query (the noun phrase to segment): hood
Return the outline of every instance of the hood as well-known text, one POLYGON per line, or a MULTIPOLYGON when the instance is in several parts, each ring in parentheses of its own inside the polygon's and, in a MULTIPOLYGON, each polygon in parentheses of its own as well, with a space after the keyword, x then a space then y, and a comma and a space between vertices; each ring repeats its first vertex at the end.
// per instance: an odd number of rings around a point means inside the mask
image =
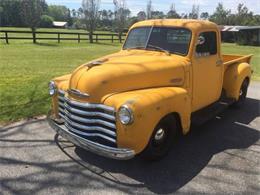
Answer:
MULTIPOLYGON (((103 57, 103 58, 81 66, 72 73, 69 84, 69 89, 76 90, 88 95, 90 96, 81 100, 93 103, 101 103, 103 98, 108 95, 116 93, 140 89, 157 87, 172 86, 179 86, 183 85, 185 72, 185 67, 189 62, 188 58, 183 57, 176 55, 168 55, 163 52, 159 52, 138 50, 132 50, 128 51, 124 50, 117 53, 103 57)), ((72 98, 79 98, 72 94, 71 93, 72 98)))

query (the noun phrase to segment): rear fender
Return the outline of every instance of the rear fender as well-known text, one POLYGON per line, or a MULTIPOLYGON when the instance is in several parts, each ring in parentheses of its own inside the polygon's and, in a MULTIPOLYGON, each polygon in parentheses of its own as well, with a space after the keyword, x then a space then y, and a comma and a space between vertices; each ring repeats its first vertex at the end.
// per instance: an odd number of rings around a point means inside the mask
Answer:
POLYGON ((104 99, 104 104, 115 107, 117 112, 122 105, 126 105, 132 109, 134 114, 134 122, 130 125, 122 125, 117 116, 117 120, 116 124, 117 128, 117 142, 119 147, 129 148, 135 150, 136 153, 139 153, 144 150, 149 141, 155 127, 163 117, 169 114, 173 113, 177 113, 179 116, 183 134, 188 133, 190 126, 190 117, 191 109, 190 104, 191 102, 186 90, 182 88, 176 87, 164 87, 162 88, 155 88, 151 89, 139 90, 127 92, 111 95, 104 99))
POLYGON ((224 75, 224 80, 223 87, 226 93, 227 97, 232 98, 233 98, 236 100, 240 99, 239 98, 239 94, 241 86, 243 81, 247 78, 250 80, 251 76, 251 68, 249 64, 247 63, 242 63, 238 64, 230 65, 230 67, 228 67, 224 75))

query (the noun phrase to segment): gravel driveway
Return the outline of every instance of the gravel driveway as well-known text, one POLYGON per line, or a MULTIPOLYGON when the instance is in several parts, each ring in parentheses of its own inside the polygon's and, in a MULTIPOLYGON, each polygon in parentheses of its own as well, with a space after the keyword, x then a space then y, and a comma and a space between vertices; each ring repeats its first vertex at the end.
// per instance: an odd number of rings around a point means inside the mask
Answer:
POLYGON ((195 130, 175 145, 169 156, 158 162, 151 163, 143 161, 137 158, 129 161, 116 161, 97 156, 74 146, 54 133, 47 124, 44 118, 40 119, 20 122, 0 128, 0 193, 7 194, 122 194, 126 193, 130 194, 173 193, 188 194, 192 193, 221 194, 256 194, 260 192, 260 144, 259 140, 260 126, 259 112, 260 108, 260 83, 252 83, 246 105, 240 109, 229 109, 214 119, 195 130))

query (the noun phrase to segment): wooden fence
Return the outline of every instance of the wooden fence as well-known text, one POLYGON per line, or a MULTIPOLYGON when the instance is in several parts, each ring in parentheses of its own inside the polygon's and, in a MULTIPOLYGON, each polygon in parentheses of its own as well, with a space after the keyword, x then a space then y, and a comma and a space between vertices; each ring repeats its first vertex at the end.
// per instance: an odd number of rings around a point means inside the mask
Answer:
MULTIPOLYGON (((31 40, 35 43, 39 40, 56 40, 59 44, 61 41, 72 40, 76 41, 79 43, 82 41, 89 41, 90 43, 89 33, 69 32, 53 32, 37 31, 33 34, 32 31, 24 31, 4 30, 0 30, 0 33, 2 33, 2 36, 0 36, 0 40, 5 40, 6 44, 9 44, 10 40, 31 40), (42 37, 42 35, 56 35, 56 37, 42 37), (17 36, 17 34, 23 34, 21 35, 30 34, 27 36, 17 36), (69 36, 76 36, 74 37, 68 37, 69 36), (67 37, 64 37, 64 35, 67 36, 67 37), (41 35, 40 37, 38 36, 41 35)), ((94 33, 92 37, 93 41, 93 42, 104 41, 110 41, 112 42, 119 41, 121 44, 123 40, 124 41, 126 34, 122 34, 121 36, 117 33, 94 33)))

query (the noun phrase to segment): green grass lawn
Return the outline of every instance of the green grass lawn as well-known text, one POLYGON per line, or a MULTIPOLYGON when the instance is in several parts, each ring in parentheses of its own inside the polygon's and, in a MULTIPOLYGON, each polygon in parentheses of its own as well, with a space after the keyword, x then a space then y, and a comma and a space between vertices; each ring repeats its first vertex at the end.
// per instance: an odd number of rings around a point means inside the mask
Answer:
POLYGON ((239 45, 224 43, 226 44, 222 44, 222 52, 225 54, 232 54, 245 55, 252 54, 254 55, 251 62, 252 67, 254 71, 253 78, 255 80, 259 80, 260 82, 260 47, 248 46, 239 46, 239 45))
MULTIPOLYGON (((42 114, 46 114, 50 106, 47 82, 54 77, 69 73, 79 65, 90 60, 106 54, 112 53, 120 49, 120 44, 116 43, 112 44, 108 42, 96 44, 82 43, 78 44, 73 41, 65 41, 59 44, 52 41, 48 42, 42 40, 40 44, 34 45, 27 41, 17 41, 13 41, 7 46, 4 41, 0 42, 0 123, 5 123, 42 114)), ((253 68, 255 71, 254 79, 260 79, 260 47, 243 47, 232 44, 224 44, 223 47, 224 53, 237 54, 247 54, 251 53, 255 55, 252 62, 253 68)))
POLYGON ((79 65, 93 59, 120 50, 120 44, 95 44, 66 42, 61 44, 49 43, 44 43, 35 45, 21 41, 16 41, 8 45, 0 43, 0 123, 15 121, 19 119, 26 118, 47 113, 49 108, 48 81, 54 77, 70 73, 74 69, 79 65))

